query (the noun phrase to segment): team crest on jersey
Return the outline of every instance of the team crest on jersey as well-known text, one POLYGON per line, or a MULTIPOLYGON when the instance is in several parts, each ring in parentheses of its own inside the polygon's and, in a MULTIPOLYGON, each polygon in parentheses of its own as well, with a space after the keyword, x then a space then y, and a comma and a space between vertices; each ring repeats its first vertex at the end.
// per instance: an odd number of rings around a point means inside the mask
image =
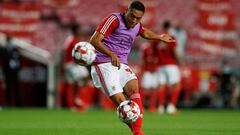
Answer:
POLYGON ((114 86, 112 86, 112 90, 115 91, 116 89, 116 87, 114 86))

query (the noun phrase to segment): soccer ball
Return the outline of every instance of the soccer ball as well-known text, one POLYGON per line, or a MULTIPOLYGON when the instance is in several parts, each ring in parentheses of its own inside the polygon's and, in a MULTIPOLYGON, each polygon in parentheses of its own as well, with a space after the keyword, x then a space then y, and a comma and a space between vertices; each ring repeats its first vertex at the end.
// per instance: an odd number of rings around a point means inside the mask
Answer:
POLYGON ((120 120, 126 123, 132 123, 136 121, 139 117, 140 115, 140 111, 139 107, 136 102, 129 100, 127 100, 123 102, 118 106, 117 111, 117 115, 120 120))
POLYGON ((94 60, 95 60, 96 56, 96 51, 94 47, 88 42, 78 42, 74 47, 72 50, 72 56, 75 62, 80 65, 85 66, 91 65, 94 60))

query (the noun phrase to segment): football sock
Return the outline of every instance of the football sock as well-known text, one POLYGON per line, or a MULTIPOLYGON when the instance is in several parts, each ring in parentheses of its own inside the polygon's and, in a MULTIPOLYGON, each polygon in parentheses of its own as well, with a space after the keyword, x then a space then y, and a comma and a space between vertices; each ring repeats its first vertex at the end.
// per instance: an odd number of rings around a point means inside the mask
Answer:
POLYGON ((66 102, 68 107, 73 107, 74 105, 74 99, 73 90, 73 86, 70 84, 66 84, 66 102))
POLYGON ((164 88, 160 88, 162 89, 159 89, 157 94, 158 96, 158 106, 163 106, 164 104, 165 99, 166 95, 166 89, 164 88))
POLYGON ((155 103, 155 91, 152 89, 151 88, 149 95, 149 110, 153 112, 156 110, 155 103))
POLYGON ((140 109, 140 113, 141 113, 140 117, 133 123, 129 124, 129 126, 131 129, 133 133, 133 135, 144 135, 142 131, 142 125, 143 111, 143 107, 140 95, 139 93, 134 93, 136 94, 131 95, 130 100, 131 100, 137 103, 140 109))
POLYGON ((171 97, 170 102, 170 104, 176 105, 176 103, 177 103, 180 92, 180 88, 178 87, 174 87, 176 88, 172 89, 171 97))

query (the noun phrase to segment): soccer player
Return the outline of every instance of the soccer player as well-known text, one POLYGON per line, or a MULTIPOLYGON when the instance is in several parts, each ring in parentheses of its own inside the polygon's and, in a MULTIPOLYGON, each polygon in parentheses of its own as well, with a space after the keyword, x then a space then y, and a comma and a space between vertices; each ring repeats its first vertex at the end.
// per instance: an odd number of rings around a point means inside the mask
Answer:
POLYGON ((59 94, 59 99, 61 96, 65 96, 66 100, 66 104, 69 108, 73 108, 72 109, 76 107, 76 103, 75 102, 76 96, 80 88, 79 83, 83 83, 83 80, 89 77, 89 73, 86 67, 82 66, 80 66, 74 63, 72 57, 72 50, 76 43, 77 43, 84 39, 83 38, 82 29, 80 25, 75 24, 71 26, 71 30, 72 34, 66 38, 65 42, 64 43, 64 49, 62 53, 63 61, 62 65, 61 66, 63 74, 62 86, 60 87, 59 94))
POLYGON ((157 53, 157 44, 153 44, 155 45, 149 45, 143 49, 142 54, 142 70, 143 74, 141 83, 141 87, 143 88, 145 94, 144 94, 146 98, 144 98, 148 100, 148 108, 151 112, 155 112, 156 110, 155 100, 156 98, 156 93, 158 89, 159 86, 157 76, 158 60, 157 53))
MULTIPOLYGON (((127 59, 130 52, 132 44, 135 38, 139 35, 146 39, 152 39, 167 42, 175 42, 171 36, 164 34, 159 35, 145 28, 141 25, 140 21, 144 15, 145 9, 144 5, 139 1, 133 1, 129 6, 127 10, 123 13, 114 13, 106 17, 98 27, 95 32, 92 36, 90 41, 93 46, 97 49, 97 56, 94 63, 91 68, 91 74, 93 81, 94 85, 101 90, 118 106, 124 101, 129 99, 135 102, 139 105, 141 112, 143 115, 143 109, 138 87, 138 82, 137 78, 130 67, 129 68, 127 59)), ((140 116, 136 122, 129 124, 128 125, 134 135, 143 135, 142 128, 142 115, 140 116)))
MULTIPOLYGON (((178 64, 182 66, 183 65, 183 61, 182 60, 179 56, 176 47, 176 42, 165 44, 167 43, 157 42, 154 41, 153 44, 157 44, 158 56, 158 62, 159 66, 158 71, 158 75, 160 86, 158 93, 158 111, 159 113, 163 113, 165 112, 164 103, 168 93, 170 94, 170 99, 169 101, 166 109, 167 113, 171 114, 175 114, 177 111, 176 104, 179 96, 180 90, 180 72, 178 64)), ((169 21, 165 21, 163 24, 163 30, 165 34, 168 34, 171 27, 171 23, 169 21)))
POLYGON ((186 59, 185 49, 186 47, 187 42, 188 38, 187 40, 188 36, 186 30, 182 27, 180 22, 177 22, 174 27, 170 30, 170 32, 176 39, 177 44, 178 42, 177 48, 177 52, 178 50, 179 55, 182 59, 186 59))

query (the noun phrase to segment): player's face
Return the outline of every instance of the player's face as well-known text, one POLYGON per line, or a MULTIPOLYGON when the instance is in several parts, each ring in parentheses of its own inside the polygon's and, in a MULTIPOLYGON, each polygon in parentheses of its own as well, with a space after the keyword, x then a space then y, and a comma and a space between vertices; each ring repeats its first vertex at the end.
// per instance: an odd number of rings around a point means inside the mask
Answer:
POLYGON ((138 23, 139 23, 144 14, 145 13, 139 10, 133 9, 128 9, 125 14, 125 16, 126 24, 128 28, 132 28, 138 23))

